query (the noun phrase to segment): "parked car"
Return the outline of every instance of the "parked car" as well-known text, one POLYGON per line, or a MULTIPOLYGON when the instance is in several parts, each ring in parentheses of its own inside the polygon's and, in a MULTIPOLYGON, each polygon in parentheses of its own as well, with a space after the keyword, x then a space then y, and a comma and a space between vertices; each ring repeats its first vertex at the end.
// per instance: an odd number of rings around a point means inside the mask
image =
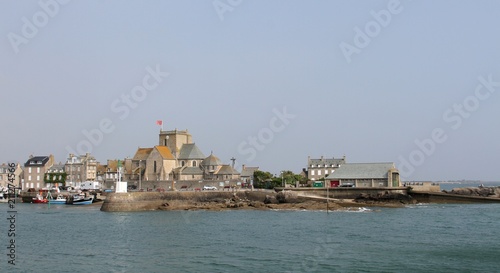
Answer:
POLYGON ((214 186, 205 185, 203 188, 203 190, 218 190, 218 188, 214 186))

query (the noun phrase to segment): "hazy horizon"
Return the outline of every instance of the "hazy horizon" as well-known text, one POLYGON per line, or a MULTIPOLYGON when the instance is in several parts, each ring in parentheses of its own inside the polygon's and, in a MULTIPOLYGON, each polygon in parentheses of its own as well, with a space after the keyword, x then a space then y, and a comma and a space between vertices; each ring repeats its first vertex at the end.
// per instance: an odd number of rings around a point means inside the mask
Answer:
POLYGON ((406 180, 467 180, 500 181, 496 167, 500 152, 500 50, 500 37, 495 33, 500 22, 498 1, 278 1, 215 0, 211 1, 70 1, 43 0, 39 1, 0 1, 0 15, 3 19, 0 29, 0 86, 3 96, 0 113, 4 119, 0 163, 14 160, 24 164, 30 155, 54 155, 56 162, 64 162, 71 151, 81 154, 89 151, 100 162, 134 156, 137 148, 158 146, 159 120, 163 120, 163 130, 188 129, 197 145, 207 157, 212 152, 227 165, 234 156, 239 167, 243 163, 278 175, 282 169, 298 173, 307 166, 307 158, 339 158, 345 155, 348 163, 377 162, 394 162, 406 180))

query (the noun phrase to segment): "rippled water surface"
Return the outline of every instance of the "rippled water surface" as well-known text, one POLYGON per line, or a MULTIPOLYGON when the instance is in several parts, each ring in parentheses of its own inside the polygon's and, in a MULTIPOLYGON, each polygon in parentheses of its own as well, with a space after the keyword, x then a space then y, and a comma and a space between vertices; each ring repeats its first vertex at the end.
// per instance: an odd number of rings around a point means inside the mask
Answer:
MULTIPOLYGON (((16 235, 16 266, 9 265, 5 254, 1 256, 2 272, 355 272, 497 272, 500 267, 500 204, 442 205, 420 205, 396 209, 376 208, 355 212, 295 211, 202 211, 115 213, 101 212, 98 206, 82 206, 17 204, 16 235)), ((0 209, 5 216, 1 222, 0 238, 6 254, 8 239, 7 207, 1 204, 0 209)))

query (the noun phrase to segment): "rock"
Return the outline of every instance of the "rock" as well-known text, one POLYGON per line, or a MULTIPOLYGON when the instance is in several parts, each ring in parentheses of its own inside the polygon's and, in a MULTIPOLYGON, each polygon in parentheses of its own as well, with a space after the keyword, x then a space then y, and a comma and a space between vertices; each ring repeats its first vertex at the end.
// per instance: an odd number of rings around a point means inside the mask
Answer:
POLYGON ((375 196, 369 194, 363 193, 358 196, 354 201, 356 202, 363 203, 393 203, 412 204, 416 204, 418 200, 416 200, 409 195, 401 194, 395 194, 391 193, 379 194, 375 196))
POLYGON ((281 191, 276 194, 276 199, 277 199, 279 203, 297 203, 298 201, 298 197, 296 192, 290 191, 281 191))
POLYGON ((278 204, 279 202, 275 196, 267 195, 266 196, 264 202, 264 204, 278 204))

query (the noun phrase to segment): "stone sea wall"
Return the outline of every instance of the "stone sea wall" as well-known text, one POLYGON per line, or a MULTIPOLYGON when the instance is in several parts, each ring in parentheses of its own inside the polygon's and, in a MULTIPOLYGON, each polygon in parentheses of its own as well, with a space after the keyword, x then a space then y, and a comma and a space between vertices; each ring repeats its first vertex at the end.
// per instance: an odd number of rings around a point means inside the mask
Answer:
POLYGON ((237 199, 262 202, 266 202, 266 197, 269 199, 270 194, 273 195, 273 193, 245 191, 229 192, 208 192, 184 192, 180 191, 174 192, 140 192, 118 193, 109 193, 102 205, 101 211, 113 212, 114 211, 140 211, 157 210, 169 204, 179 207, 200 203, 217 202, 222 202, 226 200, 237 199))

